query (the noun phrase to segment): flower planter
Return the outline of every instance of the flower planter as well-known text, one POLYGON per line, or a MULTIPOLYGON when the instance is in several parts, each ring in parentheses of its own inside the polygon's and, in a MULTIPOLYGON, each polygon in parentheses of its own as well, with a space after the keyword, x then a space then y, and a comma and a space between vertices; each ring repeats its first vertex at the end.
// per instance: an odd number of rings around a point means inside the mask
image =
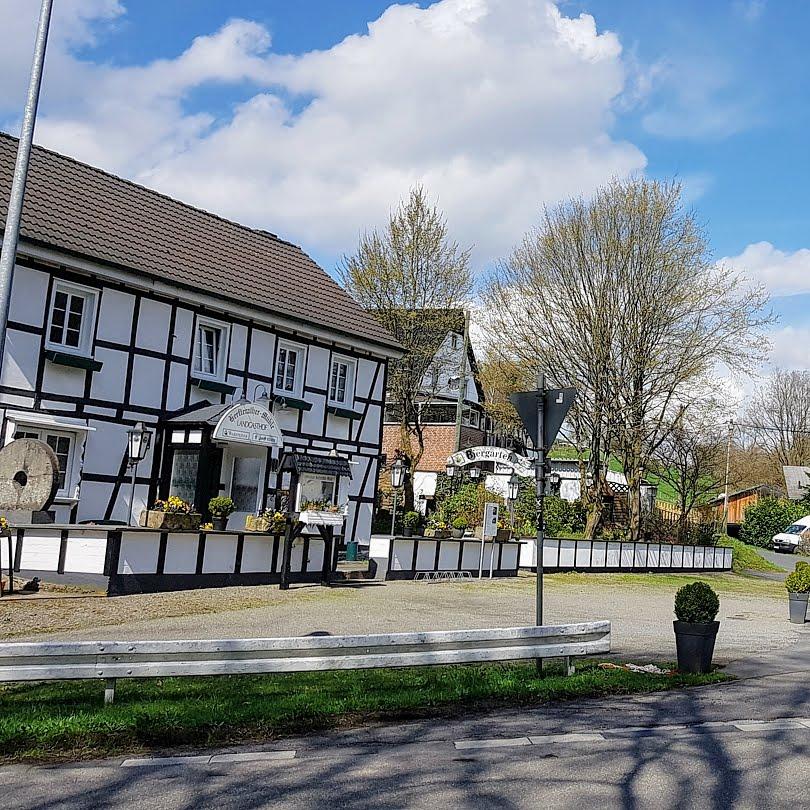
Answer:
POLYGON ((453 528, 451 531, 453 539, 459 539, 463 538, 465 531, 466 530, 461 529, 457 529, 453 528))
POLYGON ((405 537, 412 537, 413 535, 413 528, 408 526, 404 526, 402 531, 402 535, 405 537))
POLYGON ((435 529, 431 530, 427 530, 433 533, 425 536, 431 536, 437 539, 443 539, 450 538, 451 534, 450 530, 444 530, 435 529))
POLYGON ((804 624, 806 620, 809 593, 789 593, 789 614, 790 622, 800 624, 804 624))
POLYGON ((212 517, 211 521, 214 531, 225 531, 227 526, 228 518, 219 516, 221 517, 212 517))
POLYGON ((202 516, 198 513, 176 513, 151 510, 142 510, 139 522, 141 527, 163 531, 194 531, 200 528, 202 516))
POLYGON ((496 538, 495 538, 497 542, 506 542, 511 539, 512 533, 510 529, 498 529, 497 532, 496 538))
POLYGON ((673 622, 676 639, 677 658, 678 670, 683 673, 700 674, 710 672, 716 637, 720 623, 716 621, 705 623, 693 623, 677 620, 673 622))
POLYGON ((299 521, 308 525, 312 525, 331 526, 335 527, 342 526, 345 518, 344 512, 336 512, 316 510, 306 510, 299 513, 299 521))

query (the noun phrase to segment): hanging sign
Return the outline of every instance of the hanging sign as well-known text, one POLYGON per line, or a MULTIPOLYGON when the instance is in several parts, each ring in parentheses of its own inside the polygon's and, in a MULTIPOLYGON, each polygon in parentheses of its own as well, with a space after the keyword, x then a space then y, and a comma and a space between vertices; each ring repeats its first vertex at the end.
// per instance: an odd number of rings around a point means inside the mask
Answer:
POLYGON ((448 461, 457 467, 484 462, 494 462, 496 472, 503 472, 503 468, 507 467, 522 476, 534 476, 534 464, 530 459, 506 448, 493 446, 477 446, 460 451, 449 457, 448 461))
POLYGON ((279 447, 283 446, 283 436, 276 420, 272 413, 264 406, 255 402, 238 402, 230 407, 222 414, 214 429, 212 436, 214 440, 246 444, 279 447))

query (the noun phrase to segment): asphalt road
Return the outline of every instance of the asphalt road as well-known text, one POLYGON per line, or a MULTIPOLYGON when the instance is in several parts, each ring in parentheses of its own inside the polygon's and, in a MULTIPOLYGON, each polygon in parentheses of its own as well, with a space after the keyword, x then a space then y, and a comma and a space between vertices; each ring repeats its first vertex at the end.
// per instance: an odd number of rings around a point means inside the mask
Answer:
POLYGON ((161 810, 217 807, 244 810, 267 807, 308 808, 319 806, 363 808, 547 807, 700 808, 794 808, 803 806, 810 791, 810 696, 807 685, 810 668, 810 631, 804 631, 791 650, 742 663, 737 671, 742 679, 726 685, 643 696, 584 701, 530 709, 502 711, 457 720, 425 721, 284 740, 272 746, 231 752, 256 757, 277 756, 246 761, 211 761, 212 752, 183 752, 201 757, 168 762, 109 761, 78 766, 0 768, 4 794, 15 808, 130 808, 142 805, 161 810))

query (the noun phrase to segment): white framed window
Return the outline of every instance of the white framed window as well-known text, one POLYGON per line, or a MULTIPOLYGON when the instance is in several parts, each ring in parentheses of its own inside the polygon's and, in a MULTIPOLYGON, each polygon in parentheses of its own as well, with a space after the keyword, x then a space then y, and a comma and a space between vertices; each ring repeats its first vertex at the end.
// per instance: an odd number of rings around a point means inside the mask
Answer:
POLYGON ((468 409, 464 411, 462 419, 463 424, 471 427, 478 428, 480 424, 480 414, 477 410, 468 409))
POLYGON ((351 407, 354 402, 355 376, 356 364, 354 360, 342 357, 335 357, 332 359, 329 380, 328 397, 331 404, 347 407, 351 407))
POLYGON ((91 354, 93 334, 95 326, 98 292, 93 289, 62 281, 55 281, 50 306, 46 347, 60 351, 88 356, 91 354))
POLYGON ((229 329, 227 325, 210 319, 200 317, 197 322, 194 347, 193 368, 194 375, 203 378, 215 380, 224 380, 226 375, 228 348, 229 329))
POLYGON ((69 492, 73 475, 73 464, 74 450, 76 443, 76 433, 37 427, 21 425, 14 431, 13 439, 28 438, 37 439, 49 445, 56 455, 59 463, 59 477, 57 497, 70 497, 71 493, 69 492))
POLYGON ((303 379, 305 371, 306 348, 302 346, 284 341, 279 343, 276 361, 275 378, 275 392, 281 395, 286 394, 300 396, 303 386, 303 379))

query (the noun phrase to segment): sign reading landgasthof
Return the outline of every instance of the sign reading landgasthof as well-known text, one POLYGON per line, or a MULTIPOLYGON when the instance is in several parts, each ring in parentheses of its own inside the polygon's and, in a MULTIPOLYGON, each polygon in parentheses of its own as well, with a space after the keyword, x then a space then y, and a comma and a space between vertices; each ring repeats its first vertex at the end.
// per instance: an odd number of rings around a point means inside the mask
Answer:
POLYGON ((258 403, 241 402, 234 405, 223 413, 213 431, 212 438, 221 441, 277 447, 283 446, 283 436, 275 418, 271 412, 258 403))
POLYGON ((477 446, 460 451, 450 456, 448 461, 457 467, 484 462, 493 462, 495 466, 495 471, 500 472, 499 465, 507 466, 519 475, 528 477, 534 475, 534 464, 530 459, 506 448, 493 446, 477 446))

